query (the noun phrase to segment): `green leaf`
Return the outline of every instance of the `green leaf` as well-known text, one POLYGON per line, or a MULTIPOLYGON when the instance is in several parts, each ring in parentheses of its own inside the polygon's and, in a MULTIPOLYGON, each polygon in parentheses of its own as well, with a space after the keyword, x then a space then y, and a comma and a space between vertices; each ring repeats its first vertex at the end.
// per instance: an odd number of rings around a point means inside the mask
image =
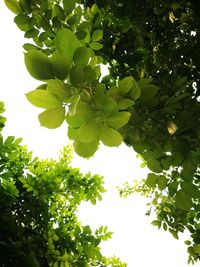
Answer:
POLYGON ((120 110, 125 110, 134 105, 135 102, 133 100, 126 98, 125 98, 121 100, 118 104, 120 110))
POLYGON ((131 114, 129 112, 121 111, 123 112, 118 112, 113 115, 106 120, 107 125, 113 128, 118 129, 122 127, 127 124, 130 118, 131 114))
POLYGON ((126 77, 123 79, 119 81, 119 88, 120 92, 122 92, 124 94, 128 93, 132 88, 134 84, 134 78, 131 76, 127 76, 129 77, 126 77))
POLYGON ((180 191, 177 192, 175 198, 176 207, 182 210, 189 211, 191 209, 192 205, 192 201, 190 196, 184 192, 180 190, 180 191))
POLYGON ((101 30, 96 30, 92 35, 92 41, 95 42, 100 41, 98 40, 102 39, 103 35, 103 31, 101 30))
POLYGON ((81 46, 81 45, 75 34, 70 30, 65 28, 61 28, 57 33, 55 39, 55 44, 57 49, 67 60, 67 62, 71 62, 73 58, 73 55, 76 49, 81 46))
POLYGON ((18 1, 16 0, 4 0, 5 4, 9 10, 16 14, 18 14, 22 12, 22 10, 18 1))
POLYGON ((159 89, 160 88, 154 85, 150 84, 142 87, 141 88, 141 101, 146 102, 152 99, 157 93, 159 89))
POLYGON ((137 100, 140 96, 141 94, 141 90, 137 82, 134 80, 134 83, 132 88, 129 94, 130 96, 133 100, 137 100))
POLYGON ((52 65, 50 60, 47 55, 38 50, 29 50, 25 55, 25 64, 28 71, 33 78, 40 80, 46 80, 54 78, 53 70, 52 69, 52 65))
POLYGON ((194 198, 200 198, 200 192, 198 188, 198 187, 193 184, 192 183, 183 181, 181 184, 182 191, 183 191, 189 195, 190 196, 194 198))
POLYGON ((48 91, 53 94, 57 96, 62 102, 66 102, 69 98, 71 95, 71 88, 63 82, 57 79, 50 79, 52 80, 48 80, 47 85, 47 91, 48 91))
POLYGON ((150 223, 154 226, 157 226, 159 229, 161 226, 161 221, 159 220, 154 220, 150 223))
POLYGON ((96 141, 89 143, 85 143, 81 142, 78 140, 76 140, 73 145, 74 145, 75 152, 80 156, 85 158, 89 158, 94 155, 94 154, 98 148, 98 143, 100 143, 96 141))
POLYGON ((77 106, 80 100, 80 96, 78 95, 73 95, 70 99, 70 103, 71 103, 69 107, 68 113, 70 116, 74 116, 77 110, 77 106))
POLYGON ((38 115, 39 120, 42 126, 43 126, 50 129, 54 129, 60 127, 63 122, 65 118, 65 109, 64 107, 60 107, 58 108, 50 109, 46 110, 38 115))
POLYGON ((146 185, 149 187, 155 187, 156 183, 157 183, 158 177, 157 175, 153 173, 149 173, 146 180, 146 185))
POLYGON ((162 176, 159 176, 157 183, 158 184, 158 188, 161 190, 165 189, 168 183, 168 181, 165 176, 161 175, 162 176))
POLYGON ((90 143, 99 139, 99 128, 97 124, 95 123, 90 122, 90 123, 85 124, 81 126, 79 134, 78 139, 79 140, 84 143, 90 143))
POLYGON ((156 173, 158 173, 162 172, 162 169, 159 161, 155 159, 149 159, 147 162, 147 167, 152 171, 156 173))
POLYGON ((80 128, 78 128, 68 127, 68 135, 69 139, 74 140, 76 139, 79 134, 80 128))
POLYGON ((25 25, 29 22, 30 19, 28 15, 24 14, 21 14, 17 15, 14 19, 14 21, 18 26, 25 25))
POLYGON ((79 49, 78 47, 74 53, 73 59, 76 66, 77 65, 82 66, 86 66, 88 64, 89 60, 92 55, 92 53, 91 49, 90 49, 86 47, 79 47, 79 49))
POLYGON ((39 89, 35 90, 34 90, 26 94, 26 96, 29 102, 34 105, 40 108, 50 109, 55 108, 62 106, 62 101, 60 100, 54 95, 50 92, 45 90, 39 89))
POLYGON ((74 66, 70 71, 69 75, 71 83, 72 83, 72 85, 76 86, 84 82, 84 75, 83 68, 79 66, 74 66))
POLYGON ((103 47, 103 45, 97 42, 91 42, 89 45, 91 49, 96 51, 97 50, 101 50, 103 47))
POLYGON ((40 32, 36 29, 32 29, 27 31, 26 32, 24 36, 26 38, 32 38, 36 37, 39 33, 40 32))
POLYGON ((91 82, 96 80, 97 78, 97 76, 95 70, 90 66, 85 66, 84 68, 83 66, 84 77, 84 81, 91 82))
POLYGON ((61 54, 57 51, 55 51, 50 59, 52 63, 53 73, 54 71, 55 76, 61 80, 64 80, 67 76, 71 68, 71 63, 67 61, 67 59, 61 54))
POLYGON ((122 143, 123 139, 123 138, 120 133, 112 128, 108 127, 104 127, 101 131, 100 138, 104 145, 112 147, 114 146, 118 146, 122 143))
POLYGON ((86 102, 78 101, 75 114, 70 116, 71 115, 67 115, 66 119, 68 123, 70 126, 75 128, 79 127, 84 124, 93 119, 94 115, 90 107, 86 102))
POLYGON ((67 15, 71 13, 75 7, 76 3, 76 0, 62 0, 64 9, 67 15))
POLYGON ((195 253, 200 254, 200 244, 194 244, 193 247, 195 253))

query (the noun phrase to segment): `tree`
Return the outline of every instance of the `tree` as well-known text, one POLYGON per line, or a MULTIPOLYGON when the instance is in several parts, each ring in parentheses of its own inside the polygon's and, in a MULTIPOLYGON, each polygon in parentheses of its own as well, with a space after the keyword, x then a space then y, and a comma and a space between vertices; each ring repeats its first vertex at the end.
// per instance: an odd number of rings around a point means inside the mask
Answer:
POLYGON ((199 114, 199 75, 200 71, 199 38, 200 25, 198 17, 199 1, 185 1, 180 3, 169 0, 143 1, 97 1, 77 1, 73 0, 67 1, 28 1, 24 0, 16 1, 4 1, 10 9, 17 14, 15 21, 18 27, 25 32, 25 37, 32 39, 34 44, 28 43, 23 46, 26 51, 25 62, 27 69, 33 77, 44 82, 41 86, 27 94, 27 99, 33 104, 45 110, 39 115, 39 120, 42 125, 48 128, 57 128, 66 120, 68 124, 68 137, 74 141, 75 152, 84 157, 91 157, 97 149, 100 141, 108 146, 119 146, 123 141, 137 152, 143 159, 150 171, 147 178, 138 185, 133 186, 129 185, 120 191, 123 196, 135 190, 152 198, 151 204, 154 208, 157 218, 153 224, 168 230, 178 239, 178 233, 189 229, 192 239, 187 241, 190 262, 200 260, 199 217, 199 199, 200 195, 199 186, 200 133, 199 114), (100 67, 101 63, 109 63, 109 75, 100 80, 100 67))
MULTIPOLYGON (((25 266, 29 267, 50 266, 56 267, 85 266, 126 266, 126 264, 122 264, 118 258, 106 258, 101 253, 99 245, 101 241, 109 239, 113 233, 107 231, 107 227, 102 226, 93 233, 88 225, 84 226, 79 222, 76 214, 81 201, 91 201, 94 205, 97 200, 101 200, 101 194, 106 191, 103 186, 103 178, 97 175, 91 176, 91 174, 82 175, 78 169, 73 169, 70 165, 70 161, 72 154, 70 147, 65 147, 62 152, 59 161, 51 160, 41 160, 37 158, 32 158, 31 153, 26 150, 26 148, 20 145, 21 139, 15 139, 12 135, 4 139, 0 134, 0 164, 1 168, 0 191, 0 211, 1 215, 0 220, 0 265, 5 267, 14 266, 25 266)), ((5 121, 4 117, 0 116, 1 130, 5 121)), ((3 113, 3 104, 1 101, 0 106, 0 112, 3 113)))

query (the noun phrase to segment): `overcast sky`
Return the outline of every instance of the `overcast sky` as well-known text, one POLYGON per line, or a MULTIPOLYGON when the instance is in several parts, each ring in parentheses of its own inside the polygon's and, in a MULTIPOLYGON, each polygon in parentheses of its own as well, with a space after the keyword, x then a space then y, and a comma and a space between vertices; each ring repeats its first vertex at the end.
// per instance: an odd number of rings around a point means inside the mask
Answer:
MULTIPOLYGON (((113 254, 120 257, 123 261, 127 262, 129 267, 187 267, 187 252, 183 240, 179 241, 175 240, 170 234, 156 228, 150 224, 150 220, 144 215, 147 209, 145 205, 146 200, 136 195, 134 195, 124 200, 120 198, 115 187, 121 184, 127 180, 139 179, 145 177, 146 170, 138 168, 140 163, 132 150, 123 145, 118 148, 106 148, 102 146, 95 156, 89 160, 84 160, 76 155, 72 165, 78 167, 84 172, 89 171, 105 176, 105 182, 108 192, 104 194, 103 201, 94 206, 93 205, 83 204, 80 211, 80 218, 84 224, 89 224, 94 229, 102 225, 108 225, 110 231, 114 232, 113 239, 103 244, 103 253, 109 256, 113 254)), ((49 130, 40 126, 36 115, 42 111, 28 103, 24 95, 27 92, 32 90, 40 83, 31 78, 25 68, 24 64, 22 44, 24 43, 23 34, 16 26, 13 22, 13 16, 5 7, 2 0, 0 3, 0 32, 1 36, 0 47, 0 60, 1 80, 0 101, 5 101, 7 121, 6 127, 4 131, 4 135, 12 135, 23 138, 23 143, 37 155, 42 158, 47 157, 57 157, 62 146, 67 144, 67 126, 65 125, 55 130, 49 130)), ((200 266, 198 263, 194 266, 200 266)))

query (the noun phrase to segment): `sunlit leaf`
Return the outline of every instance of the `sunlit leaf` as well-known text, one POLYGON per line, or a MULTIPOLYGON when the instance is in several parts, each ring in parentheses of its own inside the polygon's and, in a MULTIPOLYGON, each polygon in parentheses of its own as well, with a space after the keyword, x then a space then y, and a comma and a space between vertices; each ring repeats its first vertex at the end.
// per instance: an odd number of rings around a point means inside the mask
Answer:
POLYGON ((75 34, 70 30, 65 28, 63 28, 59 30, 56 35, 55 42, 56 47, 61 54, 65 57, 68 62, 71 62, 73 58, 73 55, 76 49, 81 46, 81 45, 75 34))
POLYGON ((18 14, 22 12, 22 10, 20 6, 18 1, 16 0, 4 0, 5 3, 9 10, 16 14, 18 14))
POLYGON ((116 129, 118 129, 122 127, 127 124, 130 118, 131 114, 129 112, 121 111, 123 112, 118 112, 113 115, 107 119, 107 125, 116 129))
POLYGON ((41 108, 50 109, 62 106, 62 101, 60 100, 54 95, 50 92, 45 90, 39 89, 35 90, 34 90, 26 94, 26 96, 29 102, 34 105, 41 108))
POLYGON ((123 139, 123 138, 120 133, 112 128, 108 127, 104 127, 101 131, 100 138, 104 145, 112 147, 114 146, 118 146, 122 143, 123 139))
POLYGON ((89 143, 85 143, 81 142, 78 140, 77 139, 74 143, 74 148, 76 153, 80 156, 85 158, 89 158, 94 155, 94 154, 98 148, 98 141, 96 141, 89 143))
POLYGON ((46 110, 38 115, 39 120, 42 126, 43 126, 47 128, 52 129, 60 127, 63 122, 65 118, 65 109, 64 107, 60 107, 58 108, 50 109, 46 110))
POLYGON ((97 42, 91 42, 89 45, 91 49, 96 50, 101 50, 103 47, 103 45, 97 42))
POLYGON ((79 140, 84 143, 90 143, 94 141, 99 139, 99 128, 97 124, 92 122, 85 124, 81 126, 79 134, 78 139, 79 140))
POLYGON ((118 104, 120 110, 125 110, 134 105, 134 101, 130 99, 126 98, 125 98, 121 100, 118 104))
POLYGON ((95 42, 99 41, 103 36, 103 31, 101 30, 96 30, 92 35, 92 41, 95 42))
POLYGON ((48 91, 55 95, 63 101, 64 101, 64 102, 68 100, 71 95, 71 88, 63 82, 61 80, 55 79, 50 79, 52 80, 48 80, 47 85, 47 91, 48 91))
POLYGON ((124 94, 128 93, 132 88, 134 84, 134 78, 131 76, 127 76, 129 77, 126 77, 123 79, 119 81, 119 88, 120 92, 122 92, 124 94))

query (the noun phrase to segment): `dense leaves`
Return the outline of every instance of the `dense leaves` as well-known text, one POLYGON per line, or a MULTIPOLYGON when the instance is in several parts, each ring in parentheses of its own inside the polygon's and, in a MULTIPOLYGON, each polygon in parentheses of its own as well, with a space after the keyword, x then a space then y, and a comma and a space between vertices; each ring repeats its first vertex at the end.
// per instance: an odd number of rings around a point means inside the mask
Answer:
MULTIPOLYGON (((15 22, 20 29, 25 32, 25 37, 32 38, 34 44, 25 44, 25 62, 28 70, 33 77, 46 82, 42 89, 50 93, 60 104, 58 110, 65 108, 65 114, 68 125, 68 137, 74 141, 75 151, 80 155, 87 158, 92 156, 98 148, 99 141, 109 146, 118 146, 123 142, 134 149, 144 161, 143 165, 147 166, 150 170, 148 177, 139 184, 134 186, 128 186, 121 190, 122 195, 135 190, 152 199, 151 205, 155 207, 156 219, 153 224, 168 230, 177 239, 178 233, 188 229, 192 238, 188 243, 189 261, 193 262, 200 259, 199 248, 199 172, 200 153, 199 146, 200 141, 199 92, 200 68, 200 55, 199 51, 200 31, 199 14, 200 6, 199 1, 193 1, 185 0, 180 3, 171 1, 156 0, 128 1, 123 0, 111 1, 88 0, 76 1, 59 1, 55 2, 46 1, 18 1, 6 1, 7 6, 16 14, 15 22), (109 63, 109 74, 105 77, 101 77, 100 63, 109 63), (56 80, 53 86, 49 80, 56 80)), ((41 107, 40 100, 29 99, 30 103, 41 107)), ((54 125, 59 126, 63 121, 59 116, 54 125)), ((46 118, 43 124, 48 127, 50 119, 46 118)), ((46 110, 44 114, 48 114, 49 109, 42 104, 46 110)))
MULTIPOLYGON (((13 266, 36 267, 54 266, 65 267, 75 266, 79 267, 88 266, 116 266, 126 267, 118 258, 106 258, 101 253, 99 245, 101 241, 105 241, 112 237, 112 233, 108 231, 106 227, 101 226, 93 233, 88 225, 84 226, 79 222, 77 215, 77 209, 82 201, 89 201, 94 205, 97 200, 101 200, 101 194, 105 192, 102 177, 95 175, 93 176, 89 173, 85 175, 81 174, 79 169, 75 169, 70 166, 70 160, 72 156, 72 151, 69 147, 65 147, 62 152, 58 161, 52 160, 41 160, 38 158, 32 158, 32 154, 19 144, 22 139, 16 139, 12 136, 5 138, 0 134, 0 164, 1 168, 0 173, 1 177, 0 184, 0 265, 7 267, 13 266)), ((2 102, 0 112, 4 111, 2 102)), ((1 123, 5 119, 0 116, 1 123)))

